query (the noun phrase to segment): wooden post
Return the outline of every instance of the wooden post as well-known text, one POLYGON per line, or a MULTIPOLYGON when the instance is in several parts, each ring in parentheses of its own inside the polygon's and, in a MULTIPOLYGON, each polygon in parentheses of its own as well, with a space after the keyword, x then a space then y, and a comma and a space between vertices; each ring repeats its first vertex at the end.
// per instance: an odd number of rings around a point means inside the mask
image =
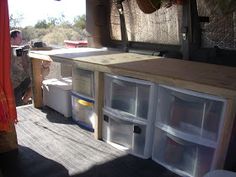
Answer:
POLYGON ((183 59, 188 60, 189 60, 190 56, 190 46, 191 34, 190 34, 191 32, 189 24, 191 24, 190 20, 192 20, 188 17, 190 16, 189 12, 190 14, 190 4, 189 0, 185 0, 187 1, 184 1, 183 6, 183 13, 181 35, 182 49, 183 59))
POLYGON ((197 5, 196 0, 185 0, 183 4, 183 22, 181 34, 182 36, 182 47, 183 59, 190 60, 194 52, 201 47, 201 33, 200 22, 197 9, 197 5))
POLYGON ((102 122, 103 118, 102 113, 104 102, 104 74, 101 72, 96 71, 94 72, 95 88, 95 114, 96 112, 95 128, 94 135, 96 139, 101 139, 102 137, 102 122))
POLYGON ((107 10, 109 2, 108 0, 86 0, 86 21, 90 23, 86 23, 86 29, 88 33, 88 46, 98 48, 104 46, 104 45, 110 37, 109 27, 107 19, 108 15, 107 10))
POLYGON ((219 142, 220 145, 218 146, 221 147, 216 149, 218 150, 214 153, 216 154, 215 157, 214 162, 212 166, 216 169, 219 169, 224 167, 227 153, 231 136, 234 136, 232 131, 234 123, 234 119, 236 114, 236 101, 231 99, 227 99, 226 108, 225 113, 223 118, 224 122, 221 129, 222 129, 221 135, 218 137, 220 137, 219 142))
POLYGON ((41 87, 42 85, 42 81, 41 66, 42 60, 33 58, 31 59, 32 63, 32 82, 33 98, 33 103, 35 108, 41 108, 42 106, 42 91, 41 87))

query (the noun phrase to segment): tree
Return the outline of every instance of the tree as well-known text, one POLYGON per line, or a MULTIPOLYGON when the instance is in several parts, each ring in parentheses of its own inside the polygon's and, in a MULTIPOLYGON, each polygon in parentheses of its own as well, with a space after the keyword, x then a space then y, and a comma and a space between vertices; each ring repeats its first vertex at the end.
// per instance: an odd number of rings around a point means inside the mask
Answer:
POLYGON ((12 29, 19 28, 22 20, 23 20, 23 15, 22 14, 18 14, 16 18, 12 13, 9 18, 10 24, 10 29, 12 29))
POLYGON ((80 15, 82 16, 78 16, 74 18, 74 27, 78 28, 82 30, 84 30, 86 27, 86 16, 84 15, 80 15))
POLYGON ((60 21, 58 18, 54 17, 48 17, 48 21, 47 19, 49 26, 55 26, 59 25, 60 21))
POLYGON ((75 17, 74 19, 74 23, 70 23, 70 22, 66 20, 65 16, 62 14, 60 16, 56 17, 49 17, 45 19, 40 20, 33 26, 29 26, 21 29, 24 39, 26 42, 31 41, 42 41, 46 43, 47 45, 60 46, 64 46, 64 40, 86 40, 86 34, 85 25, 86 21, 85 19, 85 15, 75 17))
POLYGON ((45 29, 49 27, 50 25, 45 19, 44 20, 40 20, 35 24, 35 28, 44 28, 45 29))

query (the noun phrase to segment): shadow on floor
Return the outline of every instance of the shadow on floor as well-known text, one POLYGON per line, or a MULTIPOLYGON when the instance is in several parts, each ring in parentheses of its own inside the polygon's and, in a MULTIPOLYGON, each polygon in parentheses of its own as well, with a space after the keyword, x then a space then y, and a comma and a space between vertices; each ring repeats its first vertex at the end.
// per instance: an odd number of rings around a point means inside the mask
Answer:
POLYGON ((47 106, 45 106, 40 109, 40 110, 45 113, 47 114, 46 117, 49 122, 61 124, 68 124, 72 125, 75 124, 81 128, 88 131, 93 132, 95 131, 89 128, 80 124, 72 119, 72 117, 65 117, 60 113, 47 106))
POLYGON ((52 160, 46 158, 42 156, 36 152, 28 148, 23 146, 19 146, 18 152, 14 151, 8 153, 0 154, 0 166, 4 177, 179 177, 156 163, 149 159, 147 160, 141 159, 131 155, 127 155, 120 157, 108 162, 94 166, 87 171, 76 174, 70 176, 67 169, 59 163, 52 160))
POLYGON ((60 113, 47 106, 43 106, 40 110, 44 113, 48 114, 46 116, 46 117, 48 120, 49 121, 53 123, 66 124, 75 124, 75 123, 70 116, 69 118, 63 117, 65 116, 60 113))
POLYGON ((131 155, 127 155, 120 157, 111 161, 107 162, 106 163, 94 166, 85 172, 78 174, 73 175, 72 177, 179 177, 179 176, 167 170, 150 159, 145 160, 131 155))
POLYGON ((5 153, 0 154, 0 166, 4 177, 69 177, 68 171, 65 167, 58 163, 52 160, 46 158, 34 151, 29 148, 23 146, 19 146, 18 152, 17 150, 5 153))

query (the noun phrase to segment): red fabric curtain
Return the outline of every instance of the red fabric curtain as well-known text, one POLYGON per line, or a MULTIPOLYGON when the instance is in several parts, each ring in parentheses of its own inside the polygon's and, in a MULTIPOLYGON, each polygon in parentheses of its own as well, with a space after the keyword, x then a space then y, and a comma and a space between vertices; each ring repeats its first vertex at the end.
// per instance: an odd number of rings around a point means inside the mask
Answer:
POLYGON ((7 0, 0 0, 0 131, 10 131, 13 123, 14 124, 16 122, 17 118, 15 102, 14 98, 13 93, 12 85, 10 77, 10 69, 11 55, 10 38, 9 19, 8 8, 8 4, 7 0))

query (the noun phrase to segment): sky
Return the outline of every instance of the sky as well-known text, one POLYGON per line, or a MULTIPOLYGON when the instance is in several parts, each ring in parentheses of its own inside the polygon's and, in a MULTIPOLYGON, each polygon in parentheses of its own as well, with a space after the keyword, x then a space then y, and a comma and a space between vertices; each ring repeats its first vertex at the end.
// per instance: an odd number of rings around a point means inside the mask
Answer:
POLYGON ((8 0, 9 14, 10 15, 12 14, 14 18, 20 16, 21 14, 23 18, 20 25, 23 27, 28 26, 34 26, 39 20, 48 19, 48 17, 54 17, 58 18, 59 17, 63 14, 68 21, 73 22, 74 17, 85 14, 86 12, 85 0, 63 0, 59 1, 51 0, 8 0))

